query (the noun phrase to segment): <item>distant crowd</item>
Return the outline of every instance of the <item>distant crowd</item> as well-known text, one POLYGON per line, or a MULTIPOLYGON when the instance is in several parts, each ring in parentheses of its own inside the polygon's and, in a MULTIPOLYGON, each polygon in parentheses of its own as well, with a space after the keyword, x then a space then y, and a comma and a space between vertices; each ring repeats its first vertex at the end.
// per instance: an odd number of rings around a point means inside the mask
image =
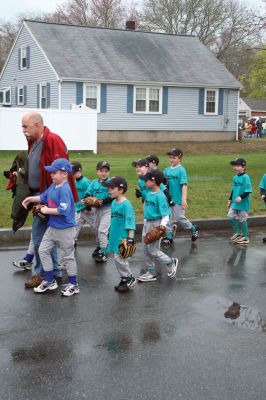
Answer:
POLYGON ((266 116, 265 118, 261 117, 253 117, 242 121, 239 128, 242 134, 242 136, 249 138, 262 138, 260 137, 266 136, 266 116))

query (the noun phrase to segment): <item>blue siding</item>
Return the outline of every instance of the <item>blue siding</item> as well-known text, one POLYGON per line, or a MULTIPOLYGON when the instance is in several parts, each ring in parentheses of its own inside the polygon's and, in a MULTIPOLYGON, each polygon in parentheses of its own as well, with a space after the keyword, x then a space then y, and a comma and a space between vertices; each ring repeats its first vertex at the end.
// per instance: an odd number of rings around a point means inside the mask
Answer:
POLYGON ((219 90, 218 105, 218 113, 219 115, 223 115, 223 110, 224 94, 224 90, 222 89, 219 90))
POLYGON ((41 83, 44 84, 50 83, 50 108, 58 108, 58 84, 56 75, 32 37, 24 26, 14 47, 8 63, 3 73, 0 83, 0 87, 7 87, 11 86, 12 90, 12 106, 16 106, 16 100, 15 87, 22 85, 27 86, 27 102, 26 106, 30 108, 36 108, 37 96, 37 84, 41 83), (23 70, 18 70, 19 48, 24 47, 30 48, 27 53, 30 58, 30 68, 23 70))
POLYGON ((164 86, 163 88, 162 105, 162 112, 163 114, 167 114, 168 112, 168 87, 164 86))
POLYGON ((203 88, 199 88, 199 98, 198 113, 202 115, 204 114, 204 103, 205 93, 205 89, 203 88))
POLYGON ((127 85, 127 113, 133 113, 133 85, 127 85))

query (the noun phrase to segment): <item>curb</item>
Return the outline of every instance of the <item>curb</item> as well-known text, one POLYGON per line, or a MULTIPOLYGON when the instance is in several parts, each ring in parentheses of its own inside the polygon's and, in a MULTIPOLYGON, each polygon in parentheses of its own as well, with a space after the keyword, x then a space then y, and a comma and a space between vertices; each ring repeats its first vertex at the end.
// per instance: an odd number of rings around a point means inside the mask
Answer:
MULTIPOLYGON (((25 227, 14 233, 13 233, 11 229, 5 228, 0 228, 0 242, 3 246, 3 244, 8 244, 16 242, 20 244, 29 242, 31 233, 31 227, 25 227)), ((221 230, 230 229, 230 224, 228 218, 224 218, 220 219, 206 219, 192 220, 191 222, 196 225, 197 225, 200 231, 215 231, 221 230)), ((265 231, 266 223, 266 216, 253 216, 248 218, 248 224, 250 228, 257 227, 264 227, 265 231)), ((94 229, 86 225, 80 231, 79 239, 84 240, 88 240, 93 239, 95 234, 94 229)), ((143 223, 137 223, 136 228, 136 232, 138 237, 140 236, 142 231, 143 223)))

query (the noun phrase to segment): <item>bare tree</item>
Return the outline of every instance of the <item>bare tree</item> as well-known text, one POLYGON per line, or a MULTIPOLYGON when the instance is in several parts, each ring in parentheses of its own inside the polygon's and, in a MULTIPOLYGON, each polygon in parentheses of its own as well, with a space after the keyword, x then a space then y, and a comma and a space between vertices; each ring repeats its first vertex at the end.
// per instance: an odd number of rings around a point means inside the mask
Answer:
POLYGON ((110 28, 124 27, 126 11, 126 7, 123 4, 121 0, 91 0, 91 8, 90 6, 91 16, 95 26, 99 26, 103 27, 110 28))

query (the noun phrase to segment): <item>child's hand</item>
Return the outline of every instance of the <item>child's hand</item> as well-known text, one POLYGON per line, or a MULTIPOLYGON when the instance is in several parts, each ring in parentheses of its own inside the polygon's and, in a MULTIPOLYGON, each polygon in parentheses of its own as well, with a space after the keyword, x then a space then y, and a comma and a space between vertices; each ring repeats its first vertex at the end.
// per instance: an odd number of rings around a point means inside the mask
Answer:
POLYGON ((262 195, 261 198, 261 200, 265 201, 266 197, 265 195, 262 195))
POLYGON ((228 210, 229 209, 231 205, 231 200, 228 200, 227 205, 228 210))
POLYGON ((31 198, 29 197, 25 198, 22 202, 22 206, 26 209, 27 209, 30 202, 31 202, 31 198))
POLYGON ((184 200, 182 202, 182 209, 184 209, 184 211, 187 207, 187 202, 188 201, 184 200))
POLYGON ((44 205, 41 209, 41 213, 44 214, 49 214, 49 207, 45 206, 44 205))
POLYGON ((242 200, 242 199, 239 195, 235 200, 236 203, 240 203, 242 200))

